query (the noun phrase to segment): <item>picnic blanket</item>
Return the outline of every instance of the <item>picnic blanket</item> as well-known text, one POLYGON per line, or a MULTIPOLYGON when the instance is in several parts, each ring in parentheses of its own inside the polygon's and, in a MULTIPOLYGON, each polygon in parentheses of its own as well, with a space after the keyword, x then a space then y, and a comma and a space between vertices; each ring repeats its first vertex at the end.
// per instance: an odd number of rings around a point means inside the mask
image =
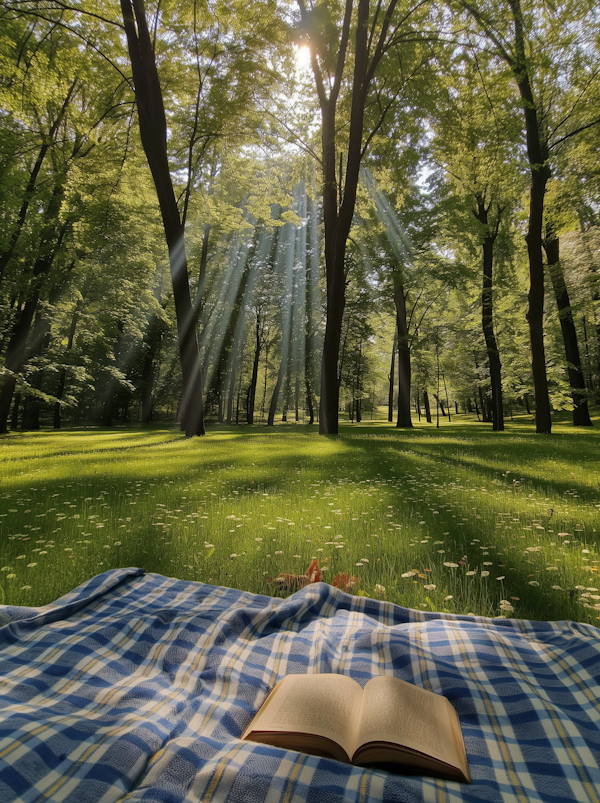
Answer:
POLYGON ((422 612, 346 593, 322 582, 305 587, 284 600, 196 582, 186 582, 130 568, 103 572, 45 608, 0 607, 0 801, 4 803, 46 801, 77 803, 215 801, 233 803, 401 803, 574 801, 600 803, 600 630, 586 624, 481 618, 422 612), (460 716, 473 784, 465 784, 356 768, 331 760, 243 741, 239 737, 276 681, 285 674, 308 672, 346 673, 363 684, 371 677, 385 672, 449 697, 460 716))

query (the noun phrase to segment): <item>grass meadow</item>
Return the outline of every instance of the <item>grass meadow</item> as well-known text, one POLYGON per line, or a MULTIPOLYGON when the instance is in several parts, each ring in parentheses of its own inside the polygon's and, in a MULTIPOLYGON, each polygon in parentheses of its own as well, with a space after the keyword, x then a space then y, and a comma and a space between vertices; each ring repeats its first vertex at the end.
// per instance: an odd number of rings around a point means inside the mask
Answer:
POLYGON ((492 433, 490 426, 461 415, 437 428, 424 423, 407 432, 382 421, 342 425, 339 437, 326 437, 303 425, 210 427, 206 438, 186 440, 175 426, 134 427, 106 430, 96 428, 9 434, 0 438, 0 603, 31 606, 44 605, 90 577, 109 568, 139 566, 148 571, 268 594, 278 592, 270 580, 281 572, 302 574, 316 557, 327 582, 341 571, 358 577, 352 593, 382 598, 409 607, 458 613, 538 619, 572 619, 599 625, 600 613, 600 420, 596 414, 594 430, 572 428, 567 415, 556 417, 552 436, 536 435, 530 417, 514 418, 503 433, 492 433))

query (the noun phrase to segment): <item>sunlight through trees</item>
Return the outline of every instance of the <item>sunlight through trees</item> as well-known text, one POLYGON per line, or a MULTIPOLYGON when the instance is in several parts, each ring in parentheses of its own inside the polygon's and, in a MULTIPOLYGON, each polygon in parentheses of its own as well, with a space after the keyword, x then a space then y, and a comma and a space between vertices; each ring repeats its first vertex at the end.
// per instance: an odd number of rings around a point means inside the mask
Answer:
POLYGON ((597 3, 530 0, 472 3, 468 0, 292 2, 261 0, 227 5, 190 3, 0 0, 0 432, 83 423, 177 420, 188 437, 205 434, 205 421, 273 425, 281 421, 318 423, 321 434, 337 434, 340 422, 386 417, 400 428, 471 412, 498 432, 517 414, 530 417, 539 433, 551 433, 553 412, 569 409, 575 426, 591 426, 590 409, 600 401, 600 187, 597 158, 600 141, 600 23, 597 3))

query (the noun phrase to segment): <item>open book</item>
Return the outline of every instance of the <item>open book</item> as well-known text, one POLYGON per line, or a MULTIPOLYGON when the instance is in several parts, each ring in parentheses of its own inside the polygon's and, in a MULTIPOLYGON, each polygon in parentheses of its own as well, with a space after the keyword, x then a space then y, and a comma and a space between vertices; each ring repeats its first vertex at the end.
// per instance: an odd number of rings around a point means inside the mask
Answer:
POLYGON ((434 776, 471 783, 459 720, 451 703, 444 697, 391 676, 378 676, 368 681, 363 690, 360 684, 347 676, 336 674, 311 674, 307 675, 288 675, 275 686, 242 736, 249 740, 335 759, 357 765, 379 764, 394 771, 434 776))

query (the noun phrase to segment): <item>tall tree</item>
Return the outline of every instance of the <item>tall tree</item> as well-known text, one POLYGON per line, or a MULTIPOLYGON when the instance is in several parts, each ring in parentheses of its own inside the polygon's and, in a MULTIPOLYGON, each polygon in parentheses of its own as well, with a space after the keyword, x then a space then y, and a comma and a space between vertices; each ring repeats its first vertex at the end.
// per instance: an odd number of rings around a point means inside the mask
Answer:
POLYGON ((423 10, 430 3, 421 1, 413 5, 394 0, 371 7, 370 0, 346 0, 343 4, 325 3, 307 4, 305 0, 298 0, 300 14, 299 39, 309 47, 313 74, 321 113, 321 155, 326 285, 326 321, 323 345, 319 429, 321 434, 338 434, 339 358, 345 300, 346 275, 345 254, 355 209, 361 162, 370 142, 380 128, 387 113, 400 94, 405 74, 397 66, 404 44, 413 45, 424 37, 419 32, 419 24, 423 22, 423 10), (396 86, 387 104, 380 108, 367 130, 365 115, 376 77, 385 65, 387 79, 396 86), (341 133, 344 105, 349 109, 347 119, 343 119, 344 137, 341 133))
POLYGON ((544 309, 544 267, 543 250, 544 228, 544 207, 548 183, 552 175, 551 160, 552 152, 570 138, 600 121, 596 110, 586 109, 586 95, 591 84, 598 81, 598 72, 586 54, 587 41, 577 41, 577 35, 586 35, 585 26, 595 23, 592 3, 579 2, 577 10, 572 2, 556 6, 533 0, 506 0, 500 4, 476 4, 468 0, 457 0, 476 22, 481 34, 489 40, 496 54, 509 68, 520 95, 530 182, 528 230, 526 237, 529 265, 530 283, 527 318, 529 326, 536 414, 536 432, 550 434, 552 426, 543 329, 544 309), (560 100, 561 90, 573 81, 573 64, 586 74, 581 83, 583 90, 560 100), (558 119, 551 115, 554 106, 558 107, 558 119))
POLYGON ((167 124, 162 92, 156 62, 154 45, 149 29, 143 0, 120 0, 135 89, 141 140, 155 184, 167 244, 176 315, 179 347, 184 390, 181 406, 181 420, 187 436, 205 435, 203 408, 203 376, 195 325, 195 317, 190 293, 189 276, 183 225, 170 172, 167 148, 167 124))
POLYGON ((78 162, 87 157, 96 146, 102 121, 109 115, 114 98, 109 102, 109 108, 92 103, 87 96, 84 78, 88 67, 86 51, 81 52, 63 31, 51 25, 37 31, 34 26, 16 29, 20 37, 11 42, 14 61, 10 83, 21 83, 20 102, 7 95, 8 111, 19 121, 28 139, 36 140, 34 163, 28 173, 16 216, 10 223, 8 236, 0 256, 0 261, 11 302, 4 333, 6 344, 4 357, 5 373, 0 391, 0 432, 6 432, 11 401, 25 361, 27 344, 39 303, 45 301, 49 292, 49 278, 60 254, 70 236, 73 224, 80 211, 68 202, 71 179, 78 162), (41 68, 49 70, 57 85, 54 92, 30 79, 29 70, 37 79, 41 68), (56 57, 56 50, 62 45, 71 58, 63 61, 56 57), (33 198, 36 202, 37 216, 28 214, 33 198), (81 71, 83 77, 73 77, 73 66, 81 71))
MULTIPOLYGON (((413 345, 417 340, 424 320, 434 306, 444 286, 450 287, 455 281, 454 271, 444 258, 437 254, 432 246, 435 238, 436 216, 421 197, 415 176, 404 176, 401 191, 397 190, 393 193, 400 208, 395 208, 386 194, 377 187, 371 172, 364 170, 365 183, 372 204, 365 242, 369 247, 369 258, 373 263, 383 290, 393 299, 395 323, 394 342, 397 348, 398 375, 397 379, 398 397, 397 427, 411 427, 412 372, 411 355, 413 345)), ((391 175, 396 180, 391 183, 397 187, 397 172, 380 170, 380 177, 390 183, 391 175)))
POLYGON ((573 405, 573 423, 577 426, 591 426, 585 383, 585 378, 583 373, 577 337, 568 291, 560 260, 560 251, 559 238, 552 226, 548 223, 543 243, 547 258, 549 271, 557 305, 565 350, 569 380, 572 391, 573 405))
MULTIPOLYGON (((188 130, 184 161, 178 159, 187 176, 180 211, 170 170, 165 107, 157 63, 156 49, 161 37, 156 32, 156 26, 166 13, 165 9, 156 10, 155 35, 151 36, 143 0, 120 0, 121 8, 132 68, 141 138, 156 188, 169 255, 184 388, 180 411, 182 423, 188 436, 204 434, 202 391, 203 386, 202 367, 196 331, 196 316, 191 296, 184 228, 192 186, 199 167, 198 151, 201 155, 217 133, 223 134, 228 120, 240 117, 239 109, 252 103, 259 88, 263 95, 268 91, 267 76, 275 74, 268 67, 264 51, 280 41, 281 26, 268 0, 257 6, 251 22, 241 27, 236 17, 248 11, 246 7, 231 6, 227 12, 232 16, 208 20, 205 25, 209 40, 213 31, 224 32, 203 51, 199 42, 199 7, 196 1, 189 7, 174 7, 176 31, 189 26, 192 31, 190 60, 182 60, 182 70, 192 58, 197 74, 197 91, 192 101, 193 112, 183 124, 188 130), (229 113, 212 114, 210 127, 206 128, 206 115, 200 116, 201 106, 215 101, 215 94, 230 103, 229 113), (222 54, 232 54, 229 73, 217 71, 222 54), (215 91, 204 96, 205 84, 215 91), (233 102, 227 92, 233 87, 233 102)), ((174 113, 174 123, 180 116, 178 108, 174 113)))
POLYGON ((493 210, 491 201, 489 205, 480 194, 476 199, 476 205, 473 211, 474 216, 483 227, 482 255, 483 281, 481 295, 482 327, 485 340, 488 359, 491 387, 492 422, 493 430, 498 431, 504 430, 501 360, 497 340, 494 329, 493 314, 493 284, 494 248, 502 218, 502 208, 497 205, 493 210))
POLYGON ((479 275, 482 330, 485 342, 490 381, 493 430, 504 430, 502 367, 496 330, 499 317, 494 308, 499 296, 497 284, 499 242, 505 257, 511 242, 502 230, 508 228, 508 219, 520 203, 524 188, 523 173, 514 143, 518 139, 519 129, 514 123, 514 105, 505 76, 496 74, 492 59, 485 53, 478 53, 469 59, 454 51, 445 61, 445 82, 448 88, 434 115, 436 134, 432 144, 434 158, 444 168, 444 180, 438 190, 450 247, 473 268, 473 276, 479 275))

